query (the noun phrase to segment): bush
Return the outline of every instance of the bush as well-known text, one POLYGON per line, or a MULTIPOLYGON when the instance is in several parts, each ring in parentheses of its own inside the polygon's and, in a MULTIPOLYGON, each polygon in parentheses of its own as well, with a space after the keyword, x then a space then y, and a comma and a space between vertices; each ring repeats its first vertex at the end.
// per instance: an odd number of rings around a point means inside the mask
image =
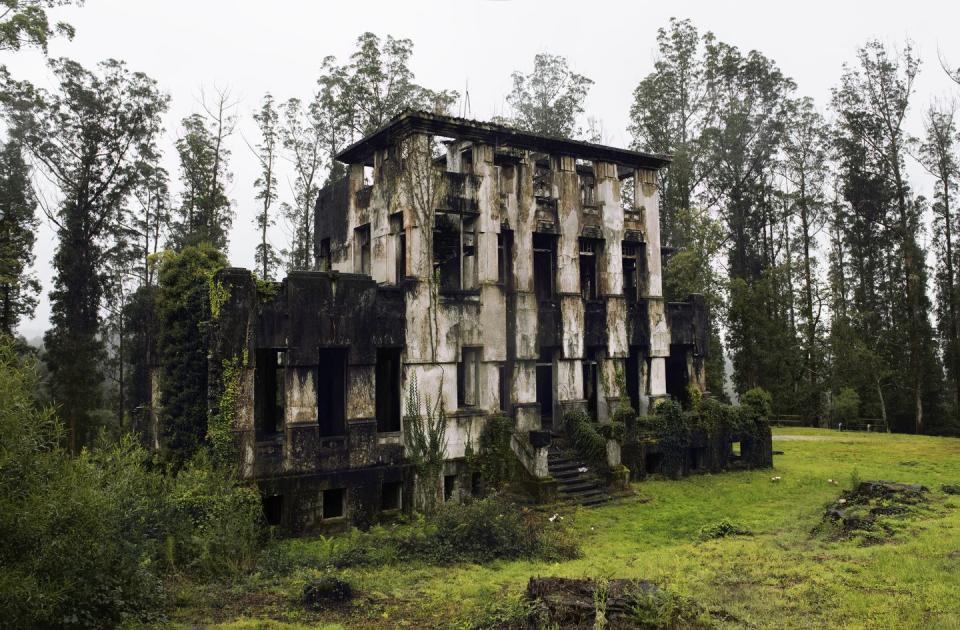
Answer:
POLYGON ((768 420, 772 414, 772 395, 761 387, 756 387, 747 391, 741 398, 741 409, 746 412, 752 415, 752 419, 757 422, 768 420))
POLYGON ((606 440, 599 432, 587 414, 581 410, 576 410, 567 413, 563 418, 563 426, 575 449, 579 455, 588 461, 606 466, 606 440))
POLYGON ((515 466, 517 461, 510 444, 513 431, 512 419, 502 414, 498 413, 489 415, 479 438, 479 452, 475 454, 469 454, 468 458, 471 468, 479 472, 483 479, 486 487, 493 490, 500 490, 513 479, 515 466))
POLYGON ((733 523, 728 520, 724 519, 715 523, 709 524, 702 527, 699 532, 699 538, 702 540, 710 540, 723 538, 733 536, 752 536, 753 533, 748 529, 738 524, 733 523))
POLYGON ((200 574, 225 574, 252 565, 260 535, 260 503, 256 491, 214 468, 203 457, 190 462, 175 479, 153 466, 150 454, 130 435, 111 445, 103 439, 74 459, 59 447, 64 433, 54 413, 37 407, 33 401, 34 372, 20 363, 8 345, 0 338, 0 538, 0 608, 4 623, 14 627, 112 627, 131 621, 158 621, 165 602, 162 577, 175 566, 200 574))
POLYGON ((261 567, 267 574, 286 574, 299 567, 307 567, 320 570, 368 565, 380 566, 405 561, 418 561, 436 565, 448 565, 462 562, 485 563, 497 559, 538 558, 553 561, 573 558, 579 556, 579 547, 560 521, 551 522, 541 513, 509 503, 496 496, 462 504, 445 503, 428 517, 418 517, 412 522, 388 527, 378 526, 364 532, 354 529, 348 535, 310 540, 288 540, 276 542, 266 553, 261 567))
POLYGON ((352 585, 343 579, 333 576, 325 576, 318 578, 312 579, 305 585, 300 599, 307 608, 317 611, 341 604, 353 598, 354 594, 352 585))
POLYGON ((860 398, 856 390, 849 387, 845 387, 840 390, 833 400, 833 420, 836 422, 849 422, 858 418, 860 414, 860 407, 861 403, 860 398))

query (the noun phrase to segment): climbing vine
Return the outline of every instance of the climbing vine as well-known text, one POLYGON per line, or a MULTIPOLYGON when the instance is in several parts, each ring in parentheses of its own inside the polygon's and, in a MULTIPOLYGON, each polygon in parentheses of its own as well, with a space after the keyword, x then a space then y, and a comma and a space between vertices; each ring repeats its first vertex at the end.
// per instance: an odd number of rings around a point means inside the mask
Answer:
POLYGON ((211 416, 208 422, 207 439, 210 444, 213 460, 218 466, 227 467, 236 465, 238 457, 234 435, 235 420, 242 392, 242 380, 245 369, 248 364, 248 354, 245 348, 242 355, 223 360, 222 365, 223 388, 218 400, 217 412, 211 416))
POLYGON ((477 453, 473 451, 472 445, 468 445, 467 454, 467 459, 470 469, 479 472, 487 487, 493 490, 500 490, 512 480, 516 462, 516 458, 511 448, 511 441, 513 430, 511 419, 499 412, 488 416, 480 435, 477 453))

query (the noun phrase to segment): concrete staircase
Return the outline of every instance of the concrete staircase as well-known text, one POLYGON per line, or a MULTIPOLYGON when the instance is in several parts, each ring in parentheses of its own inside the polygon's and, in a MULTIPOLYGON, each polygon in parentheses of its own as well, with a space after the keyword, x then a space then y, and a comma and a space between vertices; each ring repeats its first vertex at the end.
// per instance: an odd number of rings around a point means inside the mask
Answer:
POLYGON ((591 507, 605 503, 611 499, 606 491, 604 482, 594 471, 592 465, 585 463, 571 453, 556 446, 551 446, 548 455, 548 466, 550 474, 558 481, 558 499, 565 502, 586 507, 591 507))

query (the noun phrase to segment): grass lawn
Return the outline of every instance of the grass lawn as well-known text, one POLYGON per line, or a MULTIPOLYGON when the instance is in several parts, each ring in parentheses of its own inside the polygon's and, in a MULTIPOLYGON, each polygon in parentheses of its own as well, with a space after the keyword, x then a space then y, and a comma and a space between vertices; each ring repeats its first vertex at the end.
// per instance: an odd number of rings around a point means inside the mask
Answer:
POLYGON ((340 573, 360 591, 353 604, 338 613, 319 616, 304 612, 296 602, 306 573, 274 579, 254 575, 239 584, 184 585, 172 621, 186 625, 217 622, 222 628, 375 627, 458 627, 493 603, 518 597, 530 576, 644 578, 693 598, 710 611, 727 613, 719 627, 793 628, 830 627, 859 628, 960 628, 960 496, 944 495, 940 484, 960 484, 960 439, 853 433, 791 428, 775 430, 775 469, 699 476, 677 481, 649 481, 633 485, 634 495, 605 507, 564 513, 581 542, 583 557, 560 563, 517 561, 447 567, 412 565, 346 569, 340 573), (834 541, 811 534, 827 505, 853 478, 923 483, 931 490, 930 507, 893 521, 896 531, 887 542, 863 547, 856 540, 834 541), (752 530, 755 535, 699 542, 699 529, 725 518, 752 530), (830 478, 840 481, 840 487, 827 483, 830 478))

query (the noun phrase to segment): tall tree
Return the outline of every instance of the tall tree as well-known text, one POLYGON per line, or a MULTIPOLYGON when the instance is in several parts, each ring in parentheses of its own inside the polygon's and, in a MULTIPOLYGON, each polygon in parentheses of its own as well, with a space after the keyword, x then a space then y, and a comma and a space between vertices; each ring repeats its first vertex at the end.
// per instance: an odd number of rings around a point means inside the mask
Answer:
POLYGON ((181 203, 175 213, 177 217, 172 226, 173 243, 179 248, 203 242, 209 243, 222 251, 226 249, 234 213, 225 188, 232 178, 229 168, 230 149, 225 144, 235 127, 234 105, 228 91, 219 90, 209 103, 205 96, 202 100, 203 114, 194 113, 181 121, 185 133, 175 142, 180 160, 180 175, 182 184, 181 203))
POLYGON ((920 162, 935 179, 934 200, 932 207, 934 215, 934 244, 937 262, 936 275, 938 328, 943 347, 943 356, 947 375, 953 387, 952 398, 952 413, 955 423, 960 412, 960 300, 957 274, 958 260, 957 244, 958 222, 955 201, 960 183, 960 168, 956 148, 958 133, 955 119, 956 105, 953 101, 929 107, 925 117, 925 138, 919 149, 920 162))
POLYGON ((253 117, 258 126, 261 136, 261 142, 255 148, 255 154, 261 166, 261 173, 254 183, 257 193, 256 197, 262 205, 255 219, 255 223, 260 233, 260 241, 256 249, 256 261, 261 270, 261 277, 265 280, 272 279, 274 270, 279 264, 278 254, 269 239, 268 229, 276 223, 271 211, 277 196, 276 164, 278 144, 280 140, 279 117, 271 94, 267 93, 264 97, 260 110, 255 113, 253 117))
POLYGON ((70 446, 73 450, 93 436, 92 412, 100 405, 102 347, 99 322, 102 293, 103 241, 116 224, 121 207, 137 179, 137 165, 145 148, 151 146, 159 131, 161 114, 166 110, 168 98, 160 93, 154 81, 142 73, 130 72, 122 62, 111 60, 101 63, 97 74, 68 59, 57 59, 49 62, 59 88, 55 91, 41 90, 26 82, 8 81, 3 91, 5 111, 13 126, 45 173, 59 188, 63 201, 49 214, 57 229, 59 245, 53 262, 56 275, 51 295, 52 327, 45 335, 54 397, 60 404, 69 432, 70 446))
POLYGON ((512 74, 513 87, 506 100, 514 112, 511 122, 519 128, 536 133, 565 138, 571 138, 579 135, 578 117, 584 112, 584 101, 593 83, 591 79, 570 70, 565 57, 543 53, 535 54, 533 71, 527 74, 517 71, 512 74))
POLYGON ((825 120, 816 110, 812 99, 800 98, 790 102, 785 128, 781 172, 786 183, 785 200, 789 206, 788 217, 794 219, 791 248, 787 253, 787 261, 796 260, 799 268, 796 282, 791 282, 790 291, 795 285, 799 290, 799 315, 796 327, 802 329, 802 378, 807 386, 801 396, 801 407, 809 415, 816 414, 823 379, 822 326, 821 309, 823 288, 818 276, 817 261, 817 235, 822 229, 827 216, 826 181, 828 166, 829 133, 825 120))
MULTIPOLYGON (((318 83, 319 90, 315 100, 318 104, 318 115, 325 133, 324 143, 328 157, 332 157, 352 142, 375 131, 404 110, 413 109, 447 113, 459 95, 454 91, 434 91, 418 85, 409 64, 413 53, 413 42, 408 39, 396 39, 389 35, 383 40, 371 32, 365 32, 358 38, 356 51, 351 55, 349 62, 340 65, 333 55, 324 59, 318 83)), ((329 180, 337 179, 343 175, 340 164, 331 158, 329 180)))
MULTIPOLYGON (((16 51, 26 47, 34 47, 46 52, 49 39, 58 35, 72 39, 75 33, 74 27, 64 22, 50 23, 47 13, 48 9, 73 4, 72 0, 4 0, 0 5, 0 51, 16 51)), ((82 4, 82 0, 75 3, 82 4)))
POLYGON ((314 253, 313 249, 314 209, 320 185, 321 173, 326 155, 324 151, 326 138, 329 133, 319 94, 306 108, 299 99, 289 99, 282 107, 283 120, 280 132, 283 147, 287 158, 293 165, 294 175, 292 190, 294 200, 292 204, 283 203, 283 212, 291 227, 292 240, 288 255, 288 269, 312 269, 314 253))
POLYGON ((850 234, 852 243, 861 248, 861 259, 855 251, 851 260, 859 273, 858 312, 866 318, 861 325, 860 338, 890 366, 905 366, 906 370, 891 394, 894 419, 903 429, 907 417, 911 417, 912 431, 923 432, 925 428, 925 410, 932 413, 937 407, 940 369, 935 360, 930 322, 926 315, 929 305, 926 289, 925 253, 917 238, 922 231, 923 204, 912 196, 905 169, 905 155, 911 142, 904 125, 920 63, 909 43, 893 53, 878 41, 869 41, 858 53, 857 67, 846 66, 840 84, 833 92, 832 104, 838 116, 839 133, 838 141, 843 157, 852 230, 860 230, 860 234, 850 234))
POLYGON ((654 71, 643 79, 634 91, 634 99, 630 111, 630 129, 635 149, 672 155, 671 166, 660 173, 661 203, 661 239, 664 244, 679 247, 687 245, 687 226, 680 223, 680 214, 692 207, 706 170, 704 131, 710 120, 703 48, 715 40, 710 32, 701 37, 691 21, 671 18, 669 27, 657 30, 658 56, 654 64, 654 71))
POLYGON ((0 146, 0 334, 12 335, 21 317, 33 315, 40 286, 34 274, 29 271, 34 259, 33 248, 38 221, 35 212, 37 204, 30 181, 30 170, 23 157, 21 146, 13 139, 0 146))

